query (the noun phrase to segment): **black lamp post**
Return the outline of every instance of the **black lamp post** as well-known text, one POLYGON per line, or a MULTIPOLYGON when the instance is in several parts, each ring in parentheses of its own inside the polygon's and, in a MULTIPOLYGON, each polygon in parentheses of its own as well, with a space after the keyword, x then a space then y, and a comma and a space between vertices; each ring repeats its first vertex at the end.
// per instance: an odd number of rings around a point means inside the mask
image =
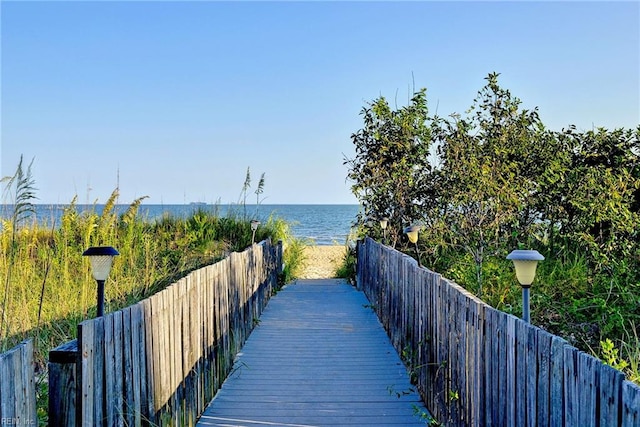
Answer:
POLYGON ((92 271, 92 275, 96 281, 98 286, 97 293, 97 317, 102 317, 104 313, 104 285, 112 266, 114 256, 119 255, 118 251, 112 247, 108 246, 103 246, 101 247, 91 247, 83 252, 82 256, 88 256, 91 264, 92 271))
POLYGON ((515 269, 517 278, 522 288, 523 312, 523 320, 528 323, 530 323, 530 288, 535 276, 538 261, 544 260, 544 256, 535 250, 513 250, 506 258, 514 262, 515 269))

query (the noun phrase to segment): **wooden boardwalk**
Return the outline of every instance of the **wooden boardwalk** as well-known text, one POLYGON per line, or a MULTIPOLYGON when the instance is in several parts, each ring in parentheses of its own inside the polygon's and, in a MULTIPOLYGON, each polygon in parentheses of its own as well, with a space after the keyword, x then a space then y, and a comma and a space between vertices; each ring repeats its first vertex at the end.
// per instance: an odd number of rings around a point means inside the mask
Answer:
POLYGON ((427 412, 418 394, 411 385, 405 368, 364 295, 342 280, 332 279, 302 280, 286 287, 272 298, 262 315, 259 324, 250 336, 236 360, 233 371, 201 417, 197 426, 340 426, 425 425, 427 412))

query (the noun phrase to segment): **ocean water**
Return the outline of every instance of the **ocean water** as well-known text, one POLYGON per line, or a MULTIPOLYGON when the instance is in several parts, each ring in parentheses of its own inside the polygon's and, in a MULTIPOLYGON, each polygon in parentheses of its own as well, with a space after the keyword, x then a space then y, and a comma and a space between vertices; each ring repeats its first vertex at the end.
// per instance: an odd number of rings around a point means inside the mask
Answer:
MULTIPOLYGON (((244 207, 240 205, 203 205, 199 204, 171 205, 142 204, 139 209, 138 217, 151 221, 167 214, 178 217, 187 217, 198 209, 202 209, 216 212, 221 216, 235 215, 244 216, 264 222, 272 215, 283 219, 289 223, 294 236, 311 240, 319 245, 345 244, 352 224, 359 210, 359 205, 248 205, 244 207)), ((59 219, 66 205, 36 205, 36 218, 39 223, 48 225, 60 223, 59 219)), ((75 209, 79 212, 95 209, 96 213, 101 213, 104 205, 77 205, 75 209)), ((12 211, 12 207, 7 205, 1 205, 0 217, 5 216, 12 211)), ((119 214, 125 212, 130 205, 117 205, 115 209, 119 214)))

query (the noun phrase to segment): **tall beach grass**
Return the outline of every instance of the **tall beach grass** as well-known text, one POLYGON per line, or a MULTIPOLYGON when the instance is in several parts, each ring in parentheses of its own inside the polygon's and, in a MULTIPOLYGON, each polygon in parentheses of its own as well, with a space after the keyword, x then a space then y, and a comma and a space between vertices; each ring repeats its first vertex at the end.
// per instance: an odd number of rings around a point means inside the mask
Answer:
MULTIPOLYGON (((100 211, 96 205, 92 209, 80 211, 73 200, 64 210, 58 223, 41 224, 27 214, 17 220, 15 215, 5 212, 0 222, 0 276, 3 280, 0 295, 2 319, 0 333, 0 353, 25 339, 33 338, 35 346, 39 417, 44 424, 47 418, 46 362, 49 350, 76 337, 78 323, 95 316, 97 307, 96 283, 91 274, 89 261, 81 255, 88 247, 106 245, 115 247, 121 254, 116 257, 105 288, 105 312, 115 311, 150 296, 193 270, 218 261, 234 251, 241 251, 252 244, 253 233, 250 218, 231 212, 221 218, 215 210, 196 209, 190 216, 183 218, 168 215, 152 220, 140 217, 138 210, 143 198, 134 200, 122 214, 116 214, 117 189, 100 211)), ((255 242, 269 238, 273 241, 283 241, 285 270, 281 280, 285 283, 300 274, 304 243, 290 234, 289 224, 279 218, 271 217, 256 230, 255 242)))

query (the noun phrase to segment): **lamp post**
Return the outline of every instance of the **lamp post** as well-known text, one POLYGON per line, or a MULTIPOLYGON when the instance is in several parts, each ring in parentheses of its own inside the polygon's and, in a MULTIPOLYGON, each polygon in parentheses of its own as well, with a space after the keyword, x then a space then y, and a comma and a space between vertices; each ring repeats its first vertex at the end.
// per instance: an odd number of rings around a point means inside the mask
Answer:
POLYGON ((410 225, 412 226, 405 227, 403 231, 407 236, 410 242, 414 243, 415 245, 416 252, 417 256, 418 265, 421 266, 420 261, 420 256, 418 247, 417 243, 418 239, 418 233, 420 229, 420 226, 416 225, 410 225))
POLYGON ((544 256, 535 250, 514 250, 505 258, 513 261, 516 273, 516 276, 522 288, 523 313, 522 317, 525 322, 530 323, 530 307, 529 294, 531 285, 535 277, 537 265, 538 261, 544 260, 544 256))
POLYGON ((386 229, 388 225, 388 221, 389 221, 388 217, 383 217, 379 222, 381 227, 383 231, 383 244, 385 243, 386 239, 386 229))
POLYGON ((104 285, 112 266, 114 256, 119 255, 118 251, 112 247, 108 246, 103 246, 101 247, 91 247, 84 251, 82 255, 84 256, 88 256, 91 264, 93 278, 96 280, 98 286, 97 295, 97 317, 102 317, 104 313, 104 285))
POLYGON ((255 234, 257 229, 260 224, 260 221, 254 220, 251 221, 252 239, 252 244, 256 243, 255 242, 255 234))

